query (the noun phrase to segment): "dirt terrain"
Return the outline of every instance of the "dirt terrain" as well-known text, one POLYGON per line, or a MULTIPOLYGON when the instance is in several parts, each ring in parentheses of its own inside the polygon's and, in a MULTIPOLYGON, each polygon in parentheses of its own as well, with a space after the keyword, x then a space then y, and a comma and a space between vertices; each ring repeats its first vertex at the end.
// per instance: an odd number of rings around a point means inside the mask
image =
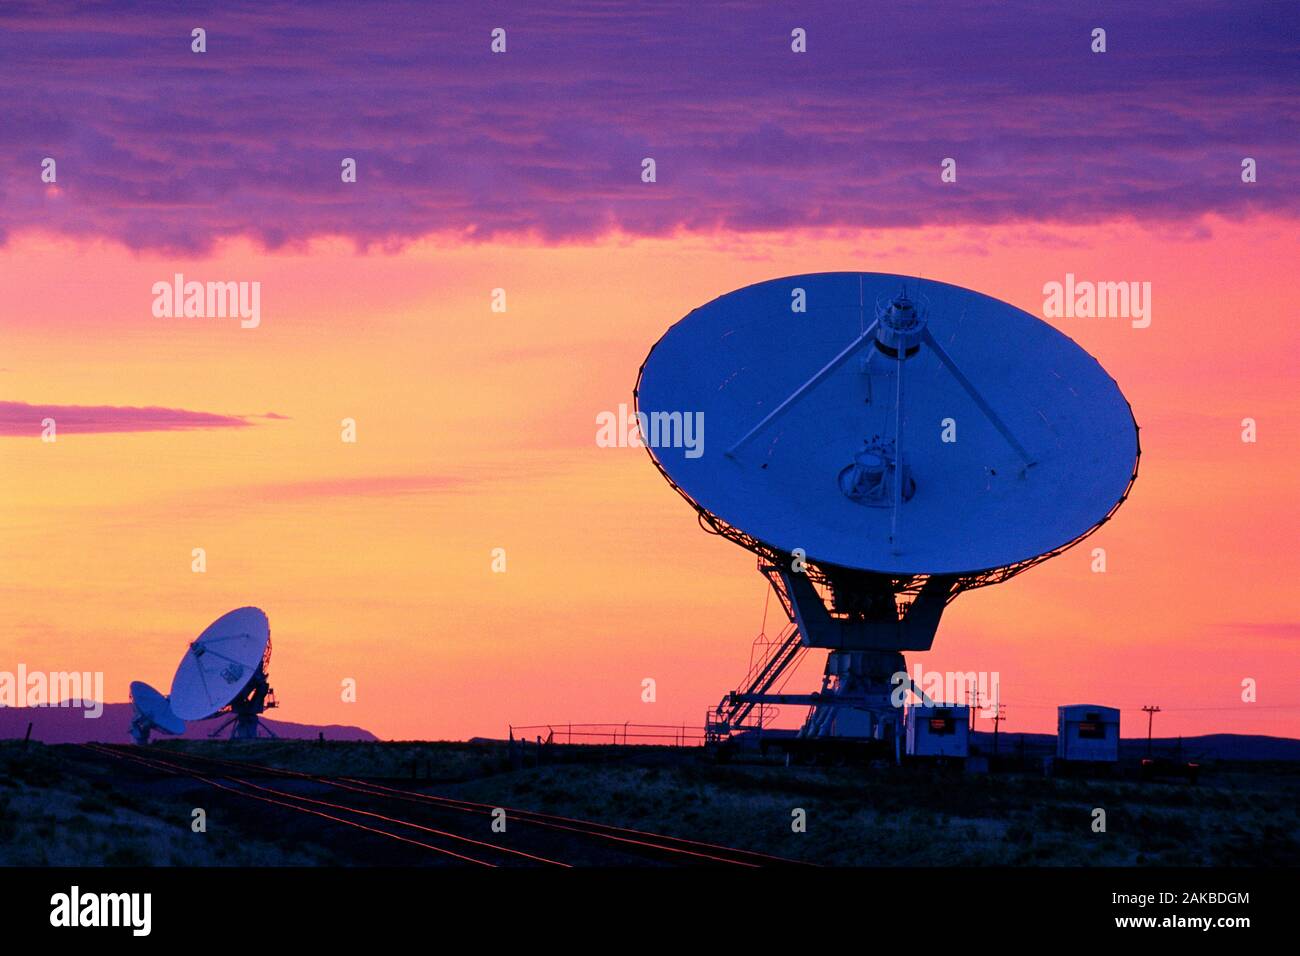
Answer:
POLYGON ((628 865, 735 863, 742 855, 712 861, 705 844, 825 865, 1139 865, 1296 865, 1300 857, 1300 764, 1288 762, 1208 763, 1195 784, 1124 779, 1052 779, 1035 772, 965 773, 955 768, 879 767, 789 767, 773 764, 717 764, 695 749, 632 747, 527 748, 515 753, 496 743, 170 742, 146 748, 97 749, 0 742, 0 865, 274 865, 351 864, 628 865), (204 809, 206 833, 192 830, 195 808, 204 809), (1094 830, 1097 809, 1105 810, 1105 832, 1094 830), (493 830, 493 810, 507 822, 503 833, 493 830), (666 837, 641 841, 627 829, 666 837))

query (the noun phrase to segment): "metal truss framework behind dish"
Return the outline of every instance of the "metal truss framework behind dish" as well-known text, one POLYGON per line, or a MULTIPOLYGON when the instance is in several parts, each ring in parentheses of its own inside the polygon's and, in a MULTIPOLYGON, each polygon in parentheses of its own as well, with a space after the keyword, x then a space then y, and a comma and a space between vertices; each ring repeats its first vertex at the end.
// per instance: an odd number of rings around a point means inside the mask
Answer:
MULTIPOLYGON (((1072 548, 1090 536, 1107 522, 1126 501, 1138 476, 1141 455, 1140 428, 1134 418, 1134 427, 1138 437, 1137 453, 1127 487, 1108 513, 1097 523, 1069 542, 1045 553, 1015 564, 962 574, 948 596, 949 603, 961 592, 1007 581, 1016 575, 1072 548)), ((706 532, 720 536, 756 554, 761 568, 764 563, 790 567, 791 555, 774 548, 730 524, 700 505, 671 477, 647 446, 650 459, 665 481, 693 507, 700 525, 706 532)), ((929 579, 931 575, 912 575, 891 578, 895 585, 894 590, 898 596, 914 597, 929 579)), ((814 560, 809 560, 806 572, 821 593, 829 599, 830 580, 826 571, 814 560)), ((643 363, 633 393, 634 411, 640 412, 640 381, 645 367, 643 363)), ((904 612, 908 601, 899 604, 900 618, 904 612)))

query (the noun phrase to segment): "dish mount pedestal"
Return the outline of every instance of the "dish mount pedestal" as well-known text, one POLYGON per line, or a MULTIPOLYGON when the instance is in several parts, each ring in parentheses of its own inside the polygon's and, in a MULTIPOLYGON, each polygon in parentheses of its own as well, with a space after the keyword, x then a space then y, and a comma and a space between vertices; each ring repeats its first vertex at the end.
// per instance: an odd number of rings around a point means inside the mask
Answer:
POLYGON ((266 710, 276 706, 274 695, 264 672, 259 672, 243 693, 230 704, 228 711, 229 719, 208 735, 213 738, 221 734, 227 727, 231 727, 230 739, 257 739, 259 727, 270 737, 277 737, 261 719, 261 714, 266 710))
POLYGON ((787 553, 774 562, 760 562, 760 570, 772 586, 793 627, 743 689, 729 694, 719 705, 711 722, 711 736, 720 737, 744 728, 754 709, 774 705, 798 705, 812 708, 800 732, 803 737, 846 737, 891 742, 902 734, 901 709, 894 701, 900 683, 926 699, 908 678, 903 652, 930 650, 945 605, 959 591, 959 577, 898 578, 859 570, 806 566, 787 553), (770 690, 799 659, 798 649, 828 649, 821 691, 810 694, 787 694, 770 690))

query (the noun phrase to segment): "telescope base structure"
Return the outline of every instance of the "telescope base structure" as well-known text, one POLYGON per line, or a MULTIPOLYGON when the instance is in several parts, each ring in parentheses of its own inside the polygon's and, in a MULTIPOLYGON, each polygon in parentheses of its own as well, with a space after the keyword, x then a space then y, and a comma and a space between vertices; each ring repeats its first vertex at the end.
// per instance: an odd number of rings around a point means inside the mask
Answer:
POLYGON ((260 672, 245 692, 230 705, 229 710, 224 712, 229 715, 229 719, 208 735, 215 738, 228 727, 232 727, 229 739, 257 739, 259 728, 265 731, 267 736, 275 738, 275 734, 261 719, 261 715, 265 710, 276 706, 273 692, 266 679, 264 672, 260 672))
POLYGON ((149 745, 153 730, 158 730, 166 735, 173 736, 183 733, 183 727, 179 730, 162 727, 144 715, 137 715, 132 721, 129 728, 129 732, 133 742, 137 745, 142 746, 149 745))
POLYGON ((843 737, 891 742, 903 736, 901 699, 895 706, 892 695, 898 684, 891 679, 897 674, 907 672, 902 653, 874 651, 831 651, 828 656, 822 690, 799 735, 806 737, 843 737))
POLYGON ((792 559, 780 563, 760 561, 759 568, 771 584, 790 623, 751 670, 740 690, 727 695, 706 721, 706 743, 721 743, 738 735, 761 734, 769 710, 782 704, 811 707, 798 737, 875 743, 880 751, 897 756, 903 739, 902 705, 908 689, 922 696, 908 678, 903 652, 929 650, 944 608, 961 588, 960 578, 934 575, 920 581, 847 569, 813 567, 792 559), (821 690, 811 694, 786 694, 774 689, 809 648, 829 650, 821 690), (911 602, 899 603, 899 596, 912 595, 911 602))
POLYGON ((217 737, 228 727, 232 728, 229 736, 230 740, 251 739, 258 739, 260 730, 265 731, 266 736, 273 738, 277 736, 260 718, 257 713, 250 714, 234 714, 225 723, 209 734, 209 737, 217 737))

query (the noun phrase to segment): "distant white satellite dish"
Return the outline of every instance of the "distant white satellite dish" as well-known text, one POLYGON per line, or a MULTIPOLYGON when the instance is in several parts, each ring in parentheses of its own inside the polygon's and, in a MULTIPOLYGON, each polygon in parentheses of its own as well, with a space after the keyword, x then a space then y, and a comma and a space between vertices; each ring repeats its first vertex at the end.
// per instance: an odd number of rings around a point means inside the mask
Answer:
POLYGON ((243 607, 227 613, 214 622, 190 645, 173 678, 170 697, 172 712, 186 720, 199 720, 214 716, 229 708, 234 713, 235 737, 254 737, 259 723, 258 716, 264 708, 271 691, 266 679, 271 650, 269 622, 265 613, 257 607, 243 607))
POLYGON ((132 737, 139 744, 147 743, 152 730, 156 730, 173 735, 184 734, 187 723, 172 712, 167 698, 147 683, 136 681, 130 684, 130 699, 133 705, 133 718, 131 726, 132 737))

